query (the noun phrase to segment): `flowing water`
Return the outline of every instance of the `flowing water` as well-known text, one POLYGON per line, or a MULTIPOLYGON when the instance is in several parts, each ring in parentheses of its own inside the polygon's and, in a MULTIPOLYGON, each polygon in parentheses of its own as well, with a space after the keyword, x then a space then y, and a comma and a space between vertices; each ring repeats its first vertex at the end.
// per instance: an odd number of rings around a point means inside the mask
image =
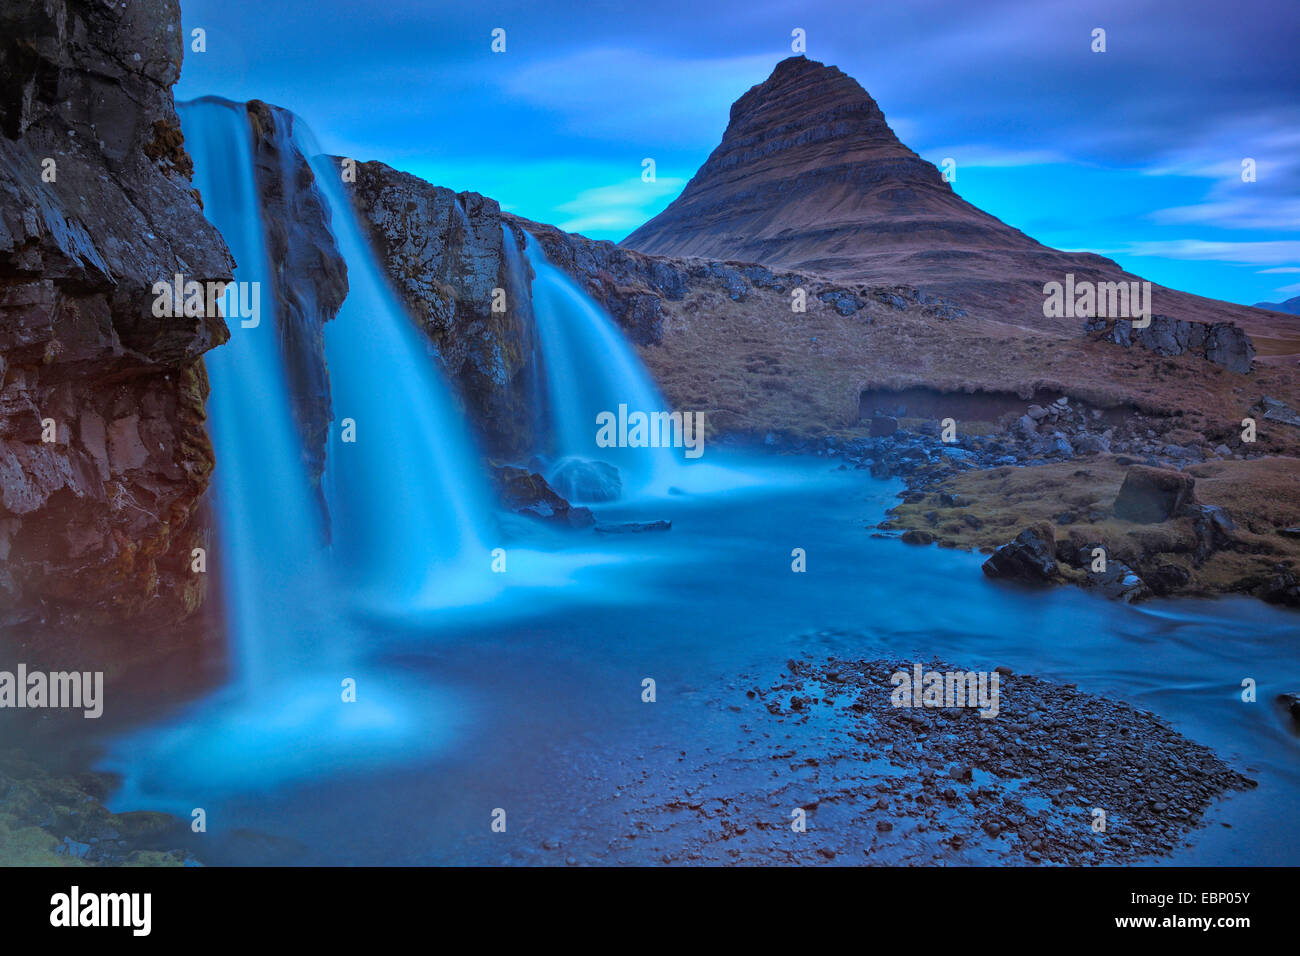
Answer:
POLYGON ((340 174, 299 120, 294 133, 302 153, 312 159, 317 181, 329 204, 336 243, 348 266, 349 293, 338 316, 324 328, 336 423, 328 445, 325 484, 327 501, 336 535, 334 548, 350 594, 381 602, 388 610, 458 603, 466 598, 465 588, 483 580, 492 518, 481 461, 453 399, 419 333, 387 285, 342 190, 340 174), (350 442, 342 424, 348 418, 356 425, 350 442))
MULTIPOLYGON (((334 537, 328 556, 292 416, 256 185, 248 120, 243 105, 210 98, 179 107, 207 217, 222 231, 237 261, 236 282, 260 284, 261 321, 246 329, 232 316, 232 341, 206 356, 213 389, 208 418, 220 466, 213 477, 220 546, 214 558, 222 580, 236 681, 164 722, 115 740, 101 766, 124 776, 119 803, 181 805, 222 793, 312 776, 323 765, 364 765, 393 761, 415 750, 433 750, 456 723, 454 700, 397 678, 371 681, 356 653, 363 637, 347 616, 360 610, 377 615, 457 603, 490 573, 484 536, 491 520, 478 458, 430 355, 381 278, 326 160, 315 167, 331 209, 333 231, 348 266, 350 294, 324 335, 335 410, 323 485, 334 537), (357 702, 343 707, 343 694, 352 692, 357 702)), ((317 155, 308 133, 299 131, 307 156, 317 155)))
MULTIPOLYGON (((702 440, 700 429, 689 430, 697 420, 692 409, 671 409, 630 341, 611 317, 564 272, 552 265, 534 237, 526 234, 525 258, 532 269, 532 309, 546 410, 543 432, 549 439, 553 463, 547 476, 560 492, 575 501, 591 502, 686 493, 716 493, 753 484, 754 477, 745 471, 700 460, 706 450, 702 445, 687 453, 692 435, 702 440), (644 437, 621 444, 608 445, 608 438, 633 434, 624 424, 638 414, 651 416, 672 411, 684 416, 681 431, 650 429, 644 437), (617 469, 618 482, 609 485, 590 469, 592 461, 617 469), (601 443, 601 415, 617 424, 601 443)), ((519 268, 512 235, 506 241, 507 262, 519 268)))
MULTIPOLYGON (((438 750, 413 745, 383 765, 363 769, 323 753, 308 778, 205 797, 213 825, 195 850, 213 862, 360 863, 487 863, 600 859, 608 842, 629 830, 617 795, 648 772, 671 793, 684 767, 737 752, 758 721, 743 697, 746 688, 777 677, 785 661, 802 653, 914 660, 941 658, 964 668, 987 670, 1001 664, 1151 710, 1261 783, 1257 790, 1231 794, 1216 804, 1176 861, 1207 864, 1300 862, 1300 824, 1291 810, 1300 782, 1300 746, 1271 697, 1300 686, 1296 615, 1249 599, 1158 601, 1137 607, 1116 604, 1072 588, 1028 591, 991 582, 979 572, 980 556, 873 538, 870 531, 900 487, 856 472, 837 472, 822 459, 768 462, 769 487, 710 497, 684 497, 607 507, 601 520, 670 518, 671 532, 623 536, 602 545, 622 557, 566 584, 567 605, 518 606, 507 619, 484 620, 472 615, 434 625, 370 626, 355 633, 373 681, 399 681, 457 702, 438 750), (1249 675, 1259 683, 1259 703, 1240 701, 1241 680, 1249 675), (508 835, 490 832, 491 813, 499 807, 509 811, 508 835), (792 573, 790 552, 807 549, 807 573, 792 573), (642 703, 641 680, 657 680, 658 702, 642 703), (548 856, 540 848, 554 839, 564 848, 548 856)), ((710 783, 745 794, 771 787, 770 765, 756 775, 739 766, 710 783)), ((589 532, 555 532, 561 553, 590 547, 589 532)), ((647 839, 622 859, 658 863, 655 840, 647 839)), ((789 749, 818 753, 794 727, 789 749)), ((536 542, 541 532, 527 527, 517 536, 536 542)))
MULTIPOLYGON (((676 773, 734 753, 751 733, 743 694, 803 652, 919 660, 937 657, 976 671, 1002 664, 1151 709, 1261 783, 1258 789, 1224 797, 1174 859, 1191 863, 1300 863, 1300 826, 1292 810, 1300 778, 1298 738, 1271 698, 1300 688, 1297 616, 1247 599, 1157 601, 1133 609, 1069 588, 1028 592, 986 580, 975 555, 906 545, 870 534, 899 488, 818 459, 724 460, 716 469, 733 477, 725 494, 635 495, 596 508, 601 522, 670 518, 669 532, 604 536, 493 514, 473 452, 434 364, 384 286, 326 161, 317 162, 353 290, 326 338, 336 415, 324 482, 335 541, 326 561, 286 394, 269 286, 259 328, 232 327, 232 342, 210 354, 219 568, 224 583, 234 680, 201 699, 170 699, 168 687, 129 675, 111 689, 104 720, 79 722, 123 779, 113 809, 206 810, 208 828, 192 849, 212 863, 488 863, 533 861, 540 846, 563 838, 564 855, 596 861, 629 826, 618 800, 632 782, 660 776, 671 793, 676 773), (509 573, 487 572, 489 546, 510 557, 509 573), (1241 681, 1258 681, 1259 703, 1241 702, 1241 681), (490 831, 498 808, 510 814, 507 835, 490 831), (640 699, 646 676, 658 682, 655 704, 640 699), (807 572, 790 568, 794 548, 807 550, 807 572), (341 419, 355 421, 357 441, 342 442, 341 419), (347 680, 357 701, 342 702, 347 680)), ((687 480, 695 470, 672 453, 594 448, 594 414, 622 405, 666 408, 627 340, 603 313, 529 243, 536 321, 558 454, 585 457, 612 455, 632 491, 687 480)), ((208 215, 231 243, 241 281, 261 281, 266 270, 243 107, 205 100, 182 108, 182 120, 208 215)), ((738 764, 722 769, 713 785, 761 794, 772 774, 738 764)), ((633 841, 620 860, 658 862, 655 840, 633 841)))

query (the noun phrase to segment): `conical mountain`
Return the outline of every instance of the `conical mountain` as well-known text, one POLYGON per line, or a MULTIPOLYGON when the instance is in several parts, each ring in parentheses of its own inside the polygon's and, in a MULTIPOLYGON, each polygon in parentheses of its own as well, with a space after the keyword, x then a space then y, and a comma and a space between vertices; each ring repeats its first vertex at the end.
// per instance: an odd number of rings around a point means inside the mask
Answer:
MULTIPOLYGON (((934 166, 899 141, 876 102, 859 83, 836 68, 797 55, 779 63, 769 78, 736 100, 723 139, 672 205, 623 239, 622 245, 651 254, 736 260, 819 274, 845 281, 907 285, 951 298, 978 318, 1075 335, 1081 330, 1077 319, 1045 319, 1043 285, 1072 273, 1078 281, 1138 281, 1104 256, 1049 248, 962 199, 934 166)), ((1273 335, 1277 317, 1246 307, 1157 287, 1152 290, 1152 312, 1203 322, 1233 321, 1259 334, 1273 335)))

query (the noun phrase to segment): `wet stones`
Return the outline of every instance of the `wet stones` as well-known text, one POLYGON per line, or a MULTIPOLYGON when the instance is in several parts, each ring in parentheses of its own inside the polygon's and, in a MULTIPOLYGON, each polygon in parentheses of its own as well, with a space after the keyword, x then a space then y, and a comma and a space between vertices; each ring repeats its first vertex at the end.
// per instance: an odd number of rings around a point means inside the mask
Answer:
POLYGON ((661 519, 647 522, 626 522, 609 525, 598 525, 595 529, 598 533, 609 534, 638 533, 670 530, 672 525, 670 520, 661 519))
POLYGON ((1043 523, 1023 529, 1014 540, 998 549, 982 566, 983 572, 991 578, 1015 580, 1029 583, 1044 584, 1059 581, 1060 575, 1055 556, 1055 534, 1050 524, 1043 523))
POLYGON ((504 465, 492 468, 492 479, 504 505, 519 514, 572 527, 589 527, 596 521, 589 508, 573 506, 550 486, 542 475, 519 467, 504 465))
POLYGON ((1110 560, 1104 572, 1093 573, 1089 575, 1086 585, 1089 589, 1096 590, 1109 599, 1125 603, 1135 603, 1152 596, 1152 591, 1137 573, 1123 562, 1110 560))

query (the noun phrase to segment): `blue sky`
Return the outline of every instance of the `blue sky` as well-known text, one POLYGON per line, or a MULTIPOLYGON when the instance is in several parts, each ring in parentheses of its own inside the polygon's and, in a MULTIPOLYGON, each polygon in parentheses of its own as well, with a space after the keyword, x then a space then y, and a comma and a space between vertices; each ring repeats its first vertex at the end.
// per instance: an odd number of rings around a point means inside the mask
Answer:
POLYGON ((793 2, 762 0, 525 3, 322 0, 181 0, 184 29, 205 28, 207 51, 187 53, 177 98, 214 94, 236 99, 259 98, 299 113, 329 152, 387 163, 442 185, 491 195, 510 211, 599 238, 619 239, 668 204, 720 140, 731 103, 789 54, 792 29, 806 30, 807 56, 840 67, 872 93, 902 141, 936 164, 948 156, 958 161, 954 188, 968 200, 1051 246, 1100 252, 1147 278, 1208 296, 1246 303, 1300 296, 1300 0, 1101 0, 989 0, 976 4, 918 0, 900 4, 793 2), (1257 182, 1241 182, 1241 160, 1257 162, 1257 182), (1091 32, 1106 29, 1107 52, 1091 52, 1091 32), (655 159, 657 182, 641 182, 642 159, 655 159), (492 30, 506 30, 506 53, 490 51, 492 30))

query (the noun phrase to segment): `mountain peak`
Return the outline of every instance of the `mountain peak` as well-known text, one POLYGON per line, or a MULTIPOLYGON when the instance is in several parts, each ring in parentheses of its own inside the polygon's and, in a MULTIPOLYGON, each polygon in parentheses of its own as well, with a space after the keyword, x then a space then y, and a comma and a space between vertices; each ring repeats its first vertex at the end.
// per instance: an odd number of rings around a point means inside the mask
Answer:
POLYGON ((796 55, 780 61, 766 80, 750 89, 733 104, 730 114, 731 123, 776 101, 795 99, 804 101, 833 94, 845 100, 858 100, 878 112, 875 102, 857 82, 837 68, 808 58, 803 55, 796 55))
POLYGON ((844 228, 860 234, 865 223, 884 223, 956 198, 937 170, 898 140, 877 103, 856 80, 834 67, 799 55, 780 61, 767 80, 749 89, 733 104, 724 138, 674 203, 623 241, 628 246, 650 253, 748 259, 769 264, 832 272, 837 262, 800 238, 844 228))

